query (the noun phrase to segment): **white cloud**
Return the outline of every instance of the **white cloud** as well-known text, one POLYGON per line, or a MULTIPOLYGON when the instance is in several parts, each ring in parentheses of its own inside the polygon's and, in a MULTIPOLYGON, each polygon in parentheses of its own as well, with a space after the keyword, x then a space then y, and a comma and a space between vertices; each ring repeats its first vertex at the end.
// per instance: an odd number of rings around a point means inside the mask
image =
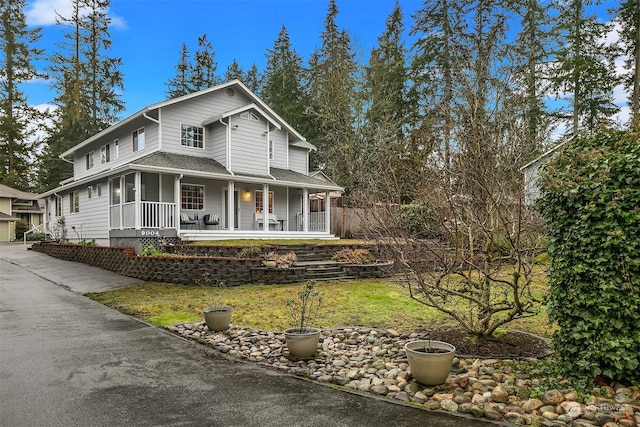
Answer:
POLYGON ((55 25, 56 21, 56 13, 65 16, 70 16, 72 9, 72 2, 69 0, 35 0, 27 10, 26 13, 27 23, 32 26, 44 26, 55 25))
MULTIPOLYGON (((45 26, 56 25, 56 16, 70 17, 73 10, 73 4, 71 0, 35 0, 26 11, 26 15, 27 21, 30 26, 45 26)), ((126 20, 120 16, 107 13, 111 20, 111 27, 119 29, 124 29, 128 28, 126 20)))

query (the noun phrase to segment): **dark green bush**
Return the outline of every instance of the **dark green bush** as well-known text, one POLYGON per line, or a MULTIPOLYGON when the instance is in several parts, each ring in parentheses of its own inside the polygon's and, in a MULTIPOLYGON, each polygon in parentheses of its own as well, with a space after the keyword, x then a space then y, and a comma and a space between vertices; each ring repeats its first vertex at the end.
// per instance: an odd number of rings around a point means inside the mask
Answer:
POLYGON ((15 227, 15 231, 16 239, 18 240, 22 240, 24 236, 24 234, 29 228, 28 224, 22 221, 16 221, 15 227))
POLYGON ((437 220, 433 212, 429 207, 419 203, 413 203, 411 204, 406 204, 401 206, 400 211, 400 221, 403 227, 404 227, 417 237, 422 238, 434 238, 440 236, 441 230, 441 225, 437 220))
POLYGON ((636 132, 605 131, 592 137, 577 138, 549 164, 542 178, 542 195, 541 204, 549 229, 549 254, 551 259, 549 315, 560 326, 554 337, 554 345, 557 352, 559 368, 567 376, 586 378, 597 376, 638 383, 640 378, 640 138, 636 132))

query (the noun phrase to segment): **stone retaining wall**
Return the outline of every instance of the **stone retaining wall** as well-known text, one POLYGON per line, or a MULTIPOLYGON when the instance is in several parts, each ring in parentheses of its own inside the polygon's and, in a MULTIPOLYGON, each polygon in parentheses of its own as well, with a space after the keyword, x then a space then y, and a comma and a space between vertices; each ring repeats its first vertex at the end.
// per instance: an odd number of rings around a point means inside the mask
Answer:
MULTIPOLYGON (((218 256, 184 256, 156 257, 136 256, 131 248, 109 247, 51 243, 41 243, 32 245, 32 249, 63 260, 80 262, 146 281, 164 282, 189 285, 196 285, 204 272, 209 272, 212 279, 222 281, 231 286, 250 283, 259 284, 290 283, 307 280, 305 267, 294 267, 286 269, 273 269, 263 267, 261 258, 237 258, 218 256)), ((386 277, 390 275, 390 263, 366 265, 345 265, 350 276, 359 278, 386 277)), ((208 247, 216 248, 209 253, 225 253, 218 247, 208 247)))

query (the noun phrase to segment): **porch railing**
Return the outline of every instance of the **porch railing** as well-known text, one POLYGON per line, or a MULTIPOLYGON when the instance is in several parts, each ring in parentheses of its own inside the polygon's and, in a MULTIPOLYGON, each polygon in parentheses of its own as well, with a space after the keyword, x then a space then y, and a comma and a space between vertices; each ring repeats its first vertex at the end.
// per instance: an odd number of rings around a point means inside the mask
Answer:
MULTIPOLYGON (((326 217, 324 212, 310 212, 309 215, 309 226, 308 231, 326 231, 326 217)), ((304 226, 303 222, 304 222, 302 213, 296 215, 297 222, 296 227, 298 231, 302 231, 304 226)))
MULTIPOLYGON (((175 228, 176 224, 176 206, 174 203, 156 202, 143 202, 140 202, 140 220, 139 222, 140 228, 175 228)), ((135 202, 130 202, 119 205, 110 206, 110 229, 131 229, 136 228, 135 206, 135 202), (122 217, 122 225, 120 223, 122 217)))

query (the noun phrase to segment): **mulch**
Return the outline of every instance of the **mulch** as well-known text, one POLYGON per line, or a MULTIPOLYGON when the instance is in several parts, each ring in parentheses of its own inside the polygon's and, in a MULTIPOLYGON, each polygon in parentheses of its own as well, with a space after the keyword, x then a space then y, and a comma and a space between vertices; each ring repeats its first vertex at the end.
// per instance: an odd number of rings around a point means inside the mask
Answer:
POLYGON ((420 339, 430 339, 448 342, 456 347, 456 354, 462 356, 503 359, 535 358, 539 359, 547 357, 551 352, 550 344, 544 338, 524 332, 512 330, 496 334, 496 337, 480 338, 470 334, 462 329, 439 329, 426 331, 420 335, 420 339))

